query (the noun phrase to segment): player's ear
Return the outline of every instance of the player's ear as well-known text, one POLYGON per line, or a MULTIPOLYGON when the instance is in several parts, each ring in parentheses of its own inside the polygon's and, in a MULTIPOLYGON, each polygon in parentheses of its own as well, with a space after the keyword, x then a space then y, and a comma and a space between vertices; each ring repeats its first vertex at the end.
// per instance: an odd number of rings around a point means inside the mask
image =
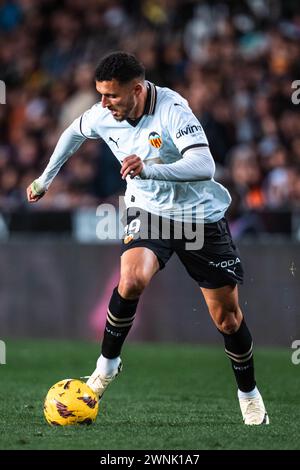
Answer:
POLYGON ((135 94, 137 97, 142 93, 143 87, 141 83, 137 83, 134 88, 135 94))

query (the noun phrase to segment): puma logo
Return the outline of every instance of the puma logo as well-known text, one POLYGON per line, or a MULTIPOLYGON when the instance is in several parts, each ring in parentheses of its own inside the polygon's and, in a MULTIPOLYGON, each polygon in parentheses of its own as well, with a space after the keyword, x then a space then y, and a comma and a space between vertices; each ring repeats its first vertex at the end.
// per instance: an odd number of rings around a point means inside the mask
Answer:
POLYGON ((119 137, 116 141, 111 137, 109 137, 109 141, 112 141, 117 147, 118 149, 119 147, 118 143, 119 137))

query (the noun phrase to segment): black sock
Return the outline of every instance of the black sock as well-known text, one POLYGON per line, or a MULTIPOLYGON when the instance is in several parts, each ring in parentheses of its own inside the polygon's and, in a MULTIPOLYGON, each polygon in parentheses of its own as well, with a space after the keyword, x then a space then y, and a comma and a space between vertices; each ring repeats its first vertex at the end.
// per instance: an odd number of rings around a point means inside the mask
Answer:
POLYGON ((122 298, 118 292, 117 286, 113 292, 109 305, 107 315, 107 319, 102 344, 102 355, 107 358, 112 359, 118 357, 120 354, 122 346, 130 330, 134 320, 135 314, 139 299, 129 300, 122 298))
POLYGON ((239 390, 246 392, 253 390, 256 384, 254 375, 253 346, 252 338, 249 330, 243 318, 239 330, 232 334, 226 334, 221 332, 224 338, 225 347, 225 351, 231 362, 239 390))

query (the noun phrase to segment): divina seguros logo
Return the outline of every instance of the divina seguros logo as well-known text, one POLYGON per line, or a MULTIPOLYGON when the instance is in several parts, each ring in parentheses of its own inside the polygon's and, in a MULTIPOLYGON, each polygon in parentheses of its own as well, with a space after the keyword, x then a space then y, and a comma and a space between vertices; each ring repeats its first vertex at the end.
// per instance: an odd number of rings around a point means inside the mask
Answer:
POLYGON ((187 125, 185 129, 180 129, 176 134, 176 138, 178 139, 183 136, 186 135, 195 133, 202 130, 202 129, 201 125, 187 125))

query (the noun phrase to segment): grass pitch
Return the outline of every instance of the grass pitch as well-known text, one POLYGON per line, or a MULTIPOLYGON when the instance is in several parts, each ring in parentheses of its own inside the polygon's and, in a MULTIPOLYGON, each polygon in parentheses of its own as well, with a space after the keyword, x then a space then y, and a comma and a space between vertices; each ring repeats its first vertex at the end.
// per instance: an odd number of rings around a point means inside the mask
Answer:
POLYGON ((60 379, 75 378, 92 373, 100 346, 89 343, 77 342, 33 341, 7 341, 7 364, 0 366, 1 381, 0 398, 0 449, 74 449, 121 450, 142 449, 146 450, 259 449, 300 449, 300 409, 299 405, 300 367, 291 364, 291 350, 257 349, 255 353, 257 378, 271 421, 270 426, 250 427, 243 425, 236 395, 236 389, 230 365, 221 348, 213 348, 188 345, 164 345, 156 344, 126 345, 123 356, 124 370, 110 386, 101 402, 97 421, 93 426, 63 427, 50 427, 43 418, 43 400, 49 388, 60 379))

